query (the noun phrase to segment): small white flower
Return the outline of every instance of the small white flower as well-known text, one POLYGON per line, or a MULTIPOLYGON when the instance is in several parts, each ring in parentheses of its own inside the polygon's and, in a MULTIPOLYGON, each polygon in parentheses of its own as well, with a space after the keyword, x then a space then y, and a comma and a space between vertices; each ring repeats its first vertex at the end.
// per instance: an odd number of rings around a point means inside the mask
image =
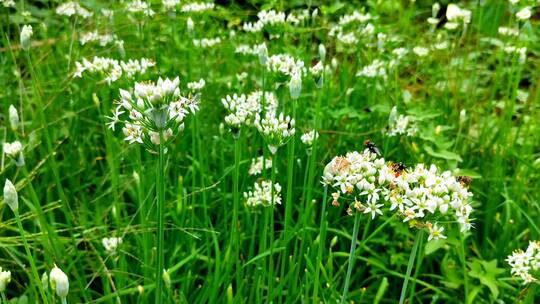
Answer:
POLYGON ((440 227, 436 224, 438 223, 433 224, 429 223, 428 226, 429 232, 428 241, 442 239, 446 239, 446 236, 443 235, 444 227, 440 227))
POLYGON ((377 214, 382 215, 383 215, 383 212, 379 209, 384 205, 382 204, 377 204, 376 201, 371 200, 371 201, 367 203, 365 210, 364 208, 364 213, 367 214, 367 213, 371 213, 371 218, 374 219, 377 214))
POLYGON ((7 143, 7 142, 3 144, 3 150, 5 154, 11 157, 14 157, 18 155, 22 150, 22 145, 20 141, 15 141, 11 143, 7 143))
POLYGON ((102 243, 107 253, 111 254, 115 252, 120 244, 122 244, 123 241, 121 237, 111 237, 109 238, 104 238, 102 239, 102 243))

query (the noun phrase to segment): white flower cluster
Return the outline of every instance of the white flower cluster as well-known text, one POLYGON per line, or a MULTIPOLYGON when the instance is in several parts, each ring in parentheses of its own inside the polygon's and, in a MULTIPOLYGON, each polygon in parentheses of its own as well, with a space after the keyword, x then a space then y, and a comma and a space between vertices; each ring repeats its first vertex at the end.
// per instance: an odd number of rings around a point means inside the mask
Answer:
POLYGON ((155 64, 152 60, 144 58, 137 60, 130 59, 126 62, 104 57, 94 57, 91 62, 84 58, 83 58, 82 62, 76 62, 76 70, 73 77, 82 77, 82 73, 87 72, 93 74, 101 74, 104 80, 109 84, 116 81, 121 77, 125 75, 129 80, 138 74, 145 74, 149 68, 154 66, 155 64))
POLYGON ((0 2, 3 6, 7 8, 10 7, 15 7, 15 1, 13 0, 0 0, 0 2))
POLYGON ((521 64, 525 63, 525 62, 527 58, 527 47, 517 47, 512 45, 508 45, 503 47, 503 51, 508 54, 513 55, 517 55, 518 57, 518 62, 521 64))
POLYGON ((209 48, 221 43, 221 38, 217 37, 213 38, 207 38, 197 39, 193 39, 193 43, 195 47, 205 48, 209 48))
POLYGON ((278 103, 277 99, 272 92, 265 92, 263 102, 263 95, 262 91, 255 91, 246 96, 243 94, 239 95, 235 94, 231 96, 229 95, 221 99, 222 103, 229 113, 225 118, 225 122, 230 126, 235 128, 239 128, 243 125, 249 126, 253 126, 256 115, 263 111, 274 111, 277 109, 278 103))
POLYGON ((116 43, 118 40, 116 35, 109 34, 105 34, 101 35, 97 30, 90 32, 82 33, 79 40, 81 45, 84 45, 93 42, 97 42, 101 46, 105 46, 112 43, 116 43))
POLYGON ((56 8, 56 13, 59 15, 70 17, 74 15, 78 15, 84 19, 91 17, 93 13, 89 11, 76 2, 70 2, 72 1, 62 4, 56 8))
POLYGON ((140 14, 147 17, 151 17, 156 14, 155 13, 151 8, 151 7, 149 3, 141 0, 135 0, 128 3, 127 2, 126 8, 129 13, 136 14, 140 14))
POLYGON ((452 3, 447 6, 446 14, 447 22, 444 27, 451 30, 457 28, 461 24, 465 25, 471 23, 471 11, 469 10, 460 8, 458 5, 452 3))
POLYGON ((404 115, 403 114, 397 115, 397 106, 394 106, 391 111, 389 116, 388 123, 388 127, 386 131, 386 134, 393 137, 399 135, 414 136, 418 131, 418 130, 414 116, 404 115))
POLYGON ((357 21, 361 23, 365 23, 373 18, 369 13, 363 14, 357 11, 354 11, 353 13, 346 15, 341 16, 338 23, 340 26, 344 26, 353 22, 357 21))
POLYGON ((11 279, 11 272, 6 270, 3 270, 1 266, 0 268, 0 292, 5 292, 7 285, 10 283, 11 279))
POLYGON ((16 157, 22 150, 22 145, 20 141, 15 141, 11 143, 5 142, 3 145, 3 152, 8 156, 12 157, 16 157))
POLYGON ((374 33, 374 26, 370 23, 362 25, 373 18, 369 13, 363 14, 357 11, 352 12, 354 13, 341 16, 338 23, 332 26, 329 32, 329 36, 334 37, 343 45, 356 45, 359 41, 357 34, 361 36, 366 36, 370 35, 374 33), (354 25, 355 21, 363 24, 361 25, 354 25))
POLYGON ((258 11, 257 17, 259 18, 259 22, 264 26, 274 26, 285 23, 286 18, 286 14, 283 12, 281 12, 273 10, 264 10, 259 12, 258 11))
POLYGON ((263 29, 264 25, 262 22, 256 21, 258 22, 248 22, 244 23, 242 27, 244 31, 254 33, 259 32, 263 29))
POLYGON ((138 143, 143 144, 150 150, 154 149, 152 145, 159 145, 161 142, 160 132, 163 132, 163 138, 167 143, 170 138, 174 137, 178 131, 182 130, 185 117, 189 114, 198 111, 198 100, 188 99, 180 94, 179 83, 179 77, 172 80, 159 78, 157 82, 136 83, 131 92, 120 89, 120 94, 121 98, 110 119, 108 126, 114 131, 116 123, 122 123, 125 140, 130 143, 138 143), (119 117, 125 113, 129 116, 123 120, 119 117))
POLYGON ((196 2, 198 3, 191 3, 183 5, 181 9, 182 12, 200 12, 213 9, 215 5, 212 3, 196 2))
POLYGON ((472 195, 461 182, 451 175, 449 171, 439 173, 437 167, 433 165, 428 169, 422 164, 418 164, 414 169, 404 168, 401 164, 387 163, 367 148, 363 153, 351 152, 343 156, 336 157, 325 167, 322 179, 323 183, 339 190, 332 194, 334 200, 332 205, 339 206, 339 199, 341 195, 351 195, 353 200, 348 209, 348 213, 352 213, 353 208, 360 212, 371 214, 371 218, 383 214, 381 207, 389 205, 389 211, 393 211, 403 218, 403 222, 410 222, 411 227, 428 228, 430 235, 430 239, 446 238, 441 232, 445 229, 436 222, 441 219, 445 222, 454 221, 460 224, 461 231, 468 231, 472 226, 470 218, 472 208, 469 202, 472 195))
POLYGON ((187 83, 187 88, 192 91, 199 91, 203 89, 205 87, 206 83, 204 79, 202 77, 200 80, 192 82, 187 83))
POLYGON ((519 36, 519 28, 500 27, 499 27, 498 29, 498 33, 501 35, 506 36, 512 36, 516 37, 519 36))
POLYGON ((166 11, 167 10, 172 10, 174 9, 179 5, 181 1, 179 0, 163 0, 162 3, 166 11))
POLYGON ((272 161, 273 160, 269 159, 264 160, 263 156, 260 156, 260 157, 252 159, 250 168, 248 171, 249 175, 253 176, 258 175, 262 173, 264 166, 264 169, 268 169, 272 167, 272 161))
POLYGON ((386 79, 387 77, 387 63, 379 59, 374 59, 372 63, 364 67, 356 73, 356 76, 359 77, 373 78, 380 77, 386 79))
POLYGON ((104 248, 107 253, 111 254, 115 253, 119 245, 122 244, 123 240, 121 237, 111 237, 107 238, 103 238, 102 240, 102 244, 104 248))
POLYGON ((290 76, 301 73, 305 70, 304 63, 302 60, 296 59, 290 55, 286 54, 276 54, 278 55, 273 55, 268 58, 266 65, 268 71, 278 74, 281 77, 286 76, 290 76))
POLYGON ((264 181, 264 180, 259 183, 255 182, 253 191, 244 192, 244 196, 246 200, 246 205, 253 207, 260 206, 266 207, 281 204, 282 199, 281 196, 281 187, 278 183, 274 183, 272 190, 272 181, 264 181))
POLYGON ((530 19, 532 15, 532 12, 530 7, 525 7, 523 8, 515 14, 516 18, 523 21, 530 19))
POLYGON ((506 260, 511 267, 511 274, 522 279, 524 284, 526 284, 537 281, 539 279, 531 274, 531 270, 534 272, 540 270, 540 241, 530 241, 529 245, 525 251, 520 249, 515 251, 510 255, 508 256, 506 260))
POLYGON ((301 137, 301 142, 308 146, 312 146, 314 140, 316 140, 319 136, 318 132, 314 131, 316 130, 311 130, 311 131, 304 133, 301 137))
POLYGON ((260 45, 255 45, 251 46, 246 44, 239 44, 235 49, 235 53, 245 55, 258 55, 259 53, 259 49, 260 45))
POLYGON ((285 116, 282 112, 278 116, 275 111, 268 111, 262 119, 259 113, 256 114, 255 121, 255 125, 267 144, 269 149, 272 154, 276 153, 278 148, 286 144, 291 137, 295 135, 295 120, 289 116, 285 116))

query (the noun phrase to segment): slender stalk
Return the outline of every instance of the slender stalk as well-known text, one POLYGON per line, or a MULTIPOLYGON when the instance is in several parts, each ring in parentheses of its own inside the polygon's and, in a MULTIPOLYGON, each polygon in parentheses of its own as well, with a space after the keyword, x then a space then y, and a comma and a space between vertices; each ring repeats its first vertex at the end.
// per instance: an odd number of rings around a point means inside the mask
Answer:
POLYGON ((0 293, 2 299, 2 303, 7 303, 5 304, 9 303, 6 296, 4 292, 3 291, 1 292, 0 293))
POLYGON ((235 163, 233 181, 233 217, 232 224, 233 226, 231 230, 232 232, 231 238, 234 250, 234 258, 236 262, 235 278, 236 280, 236 290, 240 289, 241 284, 240 273, 241 270, 239 256, 239 235, 238 228, 239 206, 240 199, 239 198, 239 178, 240 156, 240 139, 236 137, 235 142, 235 163))
POLYGON ((157 202, 158 207, 157 218, 158 231, 157 248, 157 261, 155 274, 156 286, 155 303, 159 304, 163 303, 163 287, 162 274, 164 267, 164 254, 163 250, 164 246, 164 211, 165 197, 164 176, 165 150, 164 143, 163 132, 161 129, 159 133, 160 139, 158 164, 156 172, 156 180, 157 202))
POLYGON ((319 264, 320 266, 322 260, 323 250, 325 246, 326 228, 326 208, 327 200, 328 186, 325 186, 323 195, 322 206, 320 225, 320 234, 319 238, 318 251, 316 263, 316 271, 314 283, 314 287, 313 302, 318 303, 319 280, 320 274, 320 269, 319 264))
POLYGON ((274 192, 275 178, 277 163, 277 153, 276 153, 272 163, 271 176, 271 205, 268 209, 270 212, 270 249, 269 260, 268 285, 269 290, 267 302, 272 302, 273 298, 273 293, 274 277, 275 279, 274 272, 274 265, 273 252, 275 244, 274 243, 274 232, 275 234, 274 227, 275 222, 274 215, 274 196, 275 196, 274 192))
MULTIPOLYGON (((38 273, 34 258, 30 250, 27 240, 25 231, 22 225, 21 219, 18 210, 14 211, 19 231, 21 235, 25 249, 31 268, 32 274, 34 277, 35 283, 42 297, 43 303, 48 304, 48 299, 46 296, 45 292, 41 283, 41 280, 38 273)), ((31 284, 34 285, 34 284, 31 280, 31 284)))
POLYGON ((467 270, 465 250, 465 237, 461 234, 460 233, 461 237, 460 256, 462 264, 463 277, 464 287, 464 293, 465 291, 464 297, 465 303, 469 303, 468 298, 469 290, 469 286, 467 278, 467 270))
POLYGON ((418 230, 414 243, 409 259, 407 268, 405 278, 404 284, 403 284, 400 297, 399 304, 403 304, 404 302, 407 289, 415 259, 417 251, 421 238, 422 234, 422 230, 418 230))
POLYGON ((347 297, 349 289, 350 279, 354 262, 356 250, 356 246, 358 234, 360 218, 361 216, 360 212, 356 211, 355 212, 355 216, 353 232, 351 243, 351 245, 348 262, 348 267, 346 276, 345 283, 341 300, 341 303, 344 303, 347 297))

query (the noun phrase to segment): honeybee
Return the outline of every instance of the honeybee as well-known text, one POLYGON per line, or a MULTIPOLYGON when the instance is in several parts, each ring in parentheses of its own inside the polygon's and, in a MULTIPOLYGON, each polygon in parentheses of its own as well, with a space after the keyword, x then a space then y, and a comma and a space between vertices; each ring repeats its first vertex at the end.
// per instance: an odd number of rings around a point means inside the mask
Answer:
POLYGON ((464 186, 469 186, 472 182, 472 178, 468 176, 458 176, 457 179, 458 183, 459 182, 464 186))
POLYGON ((372 142, 368 139, 364 141, 364 145, 370 152, 375 154, 379 156, 381 156, 381 153, 378 147, 372 142))

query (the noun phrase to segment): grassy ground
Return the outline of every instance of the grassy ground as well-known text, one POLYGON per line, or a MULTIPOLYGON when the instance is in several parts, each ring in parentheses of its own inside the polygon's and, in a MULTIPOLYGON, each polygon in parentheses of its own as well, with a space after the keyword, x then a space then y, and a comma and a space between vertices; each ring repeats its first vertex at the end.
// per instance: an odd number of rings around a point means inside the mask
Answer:
MULTIPOLYGON (((470 20, 460 14, 455 30, 447 17, 447 0, 434 12, 430 1, 391 1, 350 2, 329 1, 280 1, 218 4, 202 12, 182 12, 183 3, 168 11, 160 1, 151 1, 152 17, 126 10, 127 2, 80 1, 93 16, 63 16, 55 13, 58 3, 49 1, 16 1, 14 8, 0 7, 0 142, 22 142, 24 160, 3 153, 0 180, 10 179, 17 188, 21 226, 11 209, 0 199, 0 268, 11 272, 11 280, 3 294, 14 303, 53 303, 62 301, 51 285, 37 280, 56 265, 69 277, 68 303, 147 303, 155 301, 156 289, 163 289, 163 303, 280 303, 353 301, 357 303, 504 303, 540 301, 540 289, 536 282, 526 284, 511 275, 506 259, 512 252, 540 238, 538 174, 540 167, 540 79, 538 2, 523 0, 516 4, 501 0, 463 1, 458 6, 471 12, 470 20), (471 176, 473 229, 462 234, 449 218, 441 218, 447 238, 428 241, 428 230, 411 227, 380 198, 383 214, 371 219, 371 215, 332 206, 332 184, 327 190, 321 182, 324 167, 334 156, 362 150, 367 139, 377 145, 386 161, 401 162, 411 169, 418 163, 433 164, 458 176, 471 176), (128 144, 119 124, 114 131, 106 126, 120 96, 119 89, 133 89, 135 82, 180 77, 181 94, 200 101, 200 110, 185 117, 183 128, 165 145, 128 144), (223 120, 230 112, 220 100, 230 94, 248 94, 259 89, 276 94, 278 111, 295 118, 295 132, 273 155, 267 140, 253 124, 230 125, 223 120), (261 64, 258 48, 252 55, 236 52, 242 43, 251 47, 265 42, 269 56, 285 53, 303 62, 301 93, 297 99, 290 95, 289 76, 273 73, 261 64), (76 78, 77 64, 96 56, 122 60, 147 58, 156 63, 145 72, 107 82, 110 74, 85 72, 76 78), (271 189, 279 183, 281 204, 269 199, 265 205, 248 206, 244 194, 264 179, 271 189), (259 20, 258 11, 273 9, 297 16, 299 22, 268 22, 260 32, 246 32, 242 24, 259 20), (256 176, 248 174, 253 157, 272 158, 272 166, 256 176), (111 41, 80 43, 86 32, 115 35, 111 41), (28 49, 19 36, 23 25, 33 25, 33 35, 28 49), (323 82, 308 69, 321 60, 325 66, 323 82), (300 136, 314 129, 320 135, 309 148, 300 136), (120 237, 123 242, 112 250, 103 246, 103 238, 120 237), (206 47, 197 46, 197 39, 220 37, 220 43, 206 47), (206 84, 200 91, 187 89, 187 83, 203 79, 206 84), (10 125, 9 105, 17 109, 20 124, 10 125), (515 14, 529 5, 533 17, 520 19, 515 14), (162 288, 158 265, 161 256, 166 273, 162 288), (517 36, 501 34, 500 26, 517 30, 517 36), (407 126, 400 132, 391 114, 396 106, 396 119, 407 126), (159 246, 159 228, 164 228, 163 246, 159 246), (339 17, 356 16, 349 22, 339 17), (318 47, 325 45, 325 57, 318 47), (405 280, 409 287, 402 293, 405 280)), ((269 102, 266 98, 256 101, 264 109, 269 102)))

